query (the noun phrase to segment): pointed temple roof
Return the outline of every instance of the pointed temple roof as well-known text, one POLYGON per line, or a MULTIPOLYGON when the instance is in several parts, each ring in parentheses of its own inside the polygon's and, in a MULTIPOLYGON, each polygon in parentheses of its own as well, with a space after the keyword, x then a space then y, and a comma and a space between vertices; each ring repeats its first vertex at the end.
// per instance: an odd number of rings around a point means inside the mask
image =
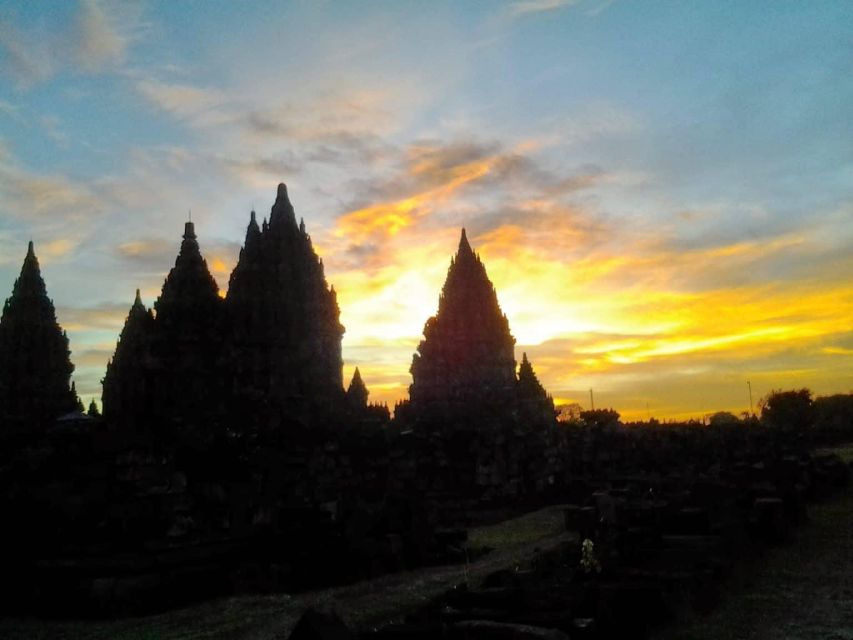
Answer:
POLYGON ((277 196, 271 211, 269 221, 270 228, 274 228, 280 225, 287 225, 295 228, 297 227, 294 209, 289 199, 287 188, 285 183, 279 183, 277 190, 277 196))
POLYGON ((245 396, 259 395, 270 398, 270 405, 307 402, 307 398, 315 398, 318 405, 342 404, 345 392, 342 374, 341 339, 344 331, 335 294, 326 281, 322 262, 314 250, 310 236, 305 231, 304 222, 298 223, 285 184, 281 182, 267 222, 258 231, 254 215, 250 221, 245 244, 235 267, 230 276, 226 306, 231 327, 230 343, 236 357, 252 363, 240 380, 246 385, 245 396))
POLYGON ((518 381, 519 397, 522 399, 546 399, 547 393, 539 381, 525 352, 522 359, 519 369, 518 381))
POLYGON ((485 267, 470 245, 463 227, 457 252, 453 259, 440 297, 438 314, 436 318, 453 325, 455 329, 464 332, 479 331, 479 319, 490 323, 488 329, 496 332, 509 334, 508 323, 499 306, 496 292, 487 274, 485 267))
POLYGON ((48 304, 52 312, 53 306, 47 296, 45 284, 41 275, 39 263, 34 251, 33 241, 29 240, 28 249, 22 265, 20 274, 14 283, 12 295, 7 304, 11 302, 22 303, 24 299, 32 300, 47 309, 48 304))
POLYGON ((173 316, 194 317, 204 322, 204 314, 221 305, 218 286, 210 273, 206 262, 200 252, 193 223, 188 221, 185 225, 182 244, 174 266, 167 276, 160 295, 154 306, 159 320, 169 323, 173 321, 173 316))
MULTIPOLYGON (((136 288, 136 295, 120 334, 113 360, 113 366, 120 364, 127 358, 134 358, 144 346, 149 337, 154 318, 141 300, 140 290, 136 288)), ((108 377, 110 372, 108 367, 108 377)))
POLYGON ((30 240, 20 273, 14 284, 12 294, 5 302, 0 321, 0 412, 8 416, 42 421, 51 419, 74 408, 77 400, 70 388, 70 376, 74 368, 70 361, 67 336, 57 322, 54 306, 47 293, 33 245, 30 240))
POLYGON ((411 367, 414 382, 409 389, 413 404, 423 403, 465 401, 514 394, 515 379, 514 339, 510 333, 508 322, 498 303, 497 295, 481 260, 474 252, 463 228, 456 254, 452 260, 440 297, 437 314, 428 320, 424 329, 424 339, 419 346, 411 367))
POLYGON ((356 367, 351 381, 346 393, 348 401, 353 407, 366 407, 369 393, 358 368, 356 367))

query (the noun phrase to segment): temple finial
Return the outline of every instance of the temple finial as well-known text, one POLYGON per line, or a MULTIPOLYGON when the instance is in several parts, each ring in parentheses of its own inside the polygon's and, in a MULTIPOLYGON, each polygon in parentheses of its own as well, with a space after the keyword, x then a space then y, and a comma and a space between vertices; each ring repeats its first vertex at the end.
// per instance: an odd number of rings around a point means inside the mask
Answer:
POLYGON ((473 254, 473 252, 469 242, 467 238, 466 230, 463 226, 459 245, 458 254, 468 253, 473 254))
POLYGON ((196 240, 196 235, 194 229, 194 223, 191 221, 187 221, 185 224, 185 230, 183 236, 184 240, 196 240))

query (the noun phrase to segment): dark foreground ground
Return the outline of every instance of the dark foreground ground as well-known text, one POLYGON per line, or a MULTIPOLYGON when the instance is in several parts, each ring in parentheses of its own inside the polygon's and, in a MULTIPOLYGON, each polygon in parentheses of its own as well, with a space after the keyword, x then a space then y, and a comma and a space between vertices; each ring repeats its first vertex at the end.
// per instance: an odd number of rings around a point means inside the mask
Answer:
MULTIPOLYGON (((351 627, 370 628, 400 617, 460 583, 474 583, 500 569, 525 566, 538 556, 569 541, 574 534, 564 532, 562 507, 552 507, 499 524, 471 530, 468 546, 473 550, 490 547, 493 551, 467 564, 426 568, 336 588, 294 595, 245 596, 222 599, 154 616, 105 622, 49 622, 29 620, 0 620, 0 638, 163 639, 196 639, 219 638, 260 639, 285 638, 307 607, 336 610, 351 627)), ((660 640, 788 638, 794 640, 817 638, 853 640, 853 485, 831 500, 810 506, 810 522, 797 530, 791 543, 768 550, 729 578, 723 603, 711 615, 700 616, 686 613, 678 623, 656 634, 660 640)), ((853 446, 839 451, 849 461, 853 456, 853 446)))
POLYGON ((575 534, 564 531, 563 507, 555 506, 495 525, 470 530, 468 545, 473 553, 487 546, 493 551, 467 564, 432 567, 387 576, 342 587, 293 595, 283 594, 226 598, 158 615, 104 622, 50 622, 30 620, 0 620, 0 638, 11 639, 61 638, 95 640, 152 640, 157 639, 192 640, 228 638, 251 640, 286 638, 303 612, 309 607, 337 611, 351 627, 368 628, 394 619, 406 612, 420 607, 454 586, 469 581, 474 583, 497 570, 527 565, 537 556, 570 541, 575 534))
MULTIPOLYGON (((694 617, 658 635, 659 640, 763 640, 767 639, 806 640, 853 640, 853 485, 849 485, 844 493, 827 502, 813 505, 809 508, 809 523, 797 529, 792 542, 783 546, 770 549, 752 565, 741 568, 728 583, 729 590, 720 607, 706 617, 694 617)), ((835 451, 849 463, 853 459, 853 444, 835 451)))

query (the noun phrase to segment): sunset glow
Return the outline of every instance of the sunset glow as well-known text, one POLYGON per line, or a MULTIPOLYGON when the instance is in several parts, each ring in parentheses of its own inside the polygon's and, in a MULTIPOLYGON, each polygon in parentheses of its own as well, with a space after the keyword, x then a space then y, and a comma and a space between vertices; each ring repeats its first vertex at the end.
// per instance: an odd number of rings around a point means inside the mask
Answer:
POLYGON ((484 262, 516 341, 516 360, 526 351, 540 380, 557 402, 575 402, 614 407, 626 418, 675 419, 749 410, 748 379, 756 401, 772 389, 810 387, 817 395, 853 391, 853 84, 849 69, 853 4, 636 5, 617 1, 396 4, 378 10, 351 4, 292 3, 280 10, 231 4, 140 3, 120 5, 84 0, 78 3, 5 3, 0 14, 0 285, 8 296, 31 237, 61 324, 69 333, 77 388, 85 402, 101 396, 100 381, 137 287, 150 308, 175 258, 189 209, 210 270, 225 296, 252 209, 267 216, 279 181, 284 181, 338 295, 341 312, 345 381, 357 365, 374 401, 393 403, 407 396, 411 361, 426 319, 436 312, 442 285, 462 227, 484 262))

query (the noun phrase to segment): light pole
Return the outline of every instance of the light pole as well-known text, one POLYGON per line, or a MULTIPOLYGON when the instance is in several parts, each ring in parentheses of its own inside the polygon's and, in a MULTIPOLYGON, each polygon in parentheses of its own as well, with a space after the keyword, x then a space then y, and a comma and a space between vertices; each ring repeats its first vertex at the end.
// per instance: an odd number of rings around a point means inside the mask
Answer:
POLYGON ((749 391, 749 400, 750 416, 754 415, 753 406, 753 402, 751 386, 751 382, 747 379, 747 383, 749 391))
POLYGON ((591 387, 590 392, 591 410, 593 411, 595 410, 594 405, 593 390, 591 387))

